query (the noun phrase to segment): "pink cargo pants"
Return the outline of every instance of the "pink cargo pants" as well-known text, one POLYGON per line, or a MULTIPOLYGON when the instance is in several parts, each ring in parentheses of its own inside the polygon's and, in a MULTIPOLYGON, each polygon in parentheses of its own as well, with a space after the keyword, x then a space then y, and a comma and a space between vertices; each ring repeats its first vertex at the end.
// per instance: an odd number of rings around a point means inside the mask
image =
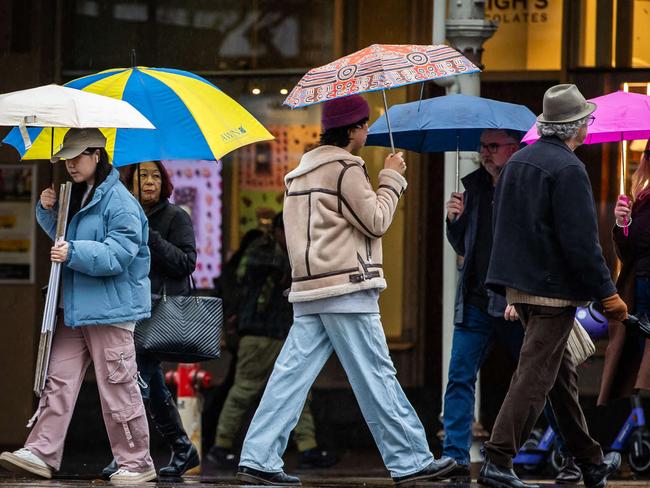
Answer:
POLYGON ((85 373, 92 360, 94 367, 104 420, 112 451, 119 467, 134 472, 142 472, 154 468, 149 451, 149 433, 146 415, 137 379, 137 371, 133 333, 125 329, 106 325, 86 326, 74 328, 65 326, 59 319, 53 339, 47 382, 37 410, 30 424, 36 422, 25 444, 28 449, 57 471, 60 467, 66 434, 85 373))

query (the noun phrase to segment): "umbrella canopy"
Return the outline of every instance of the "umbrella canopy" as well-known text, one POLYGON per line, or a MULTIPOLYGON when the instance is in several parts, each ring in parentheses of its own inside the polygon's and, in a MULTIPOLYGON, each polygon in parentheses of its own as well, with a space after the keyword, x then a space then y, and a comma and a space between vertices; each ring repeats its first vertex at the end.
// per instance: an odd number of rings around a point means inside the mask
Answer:
POLYGON ((0 125, 11 126, 84 128, 131 128, 154 129, 152 123, 132 106, 126 102, 91 93, 87 93, 62 86, 53 84, 35 88, 7 93, 0 95, 0 125))
MULTIPOLYGON (((273 139, 272 135, 245 109, 210 82, 192 73, 179 70, 160 68, 134 67, 107 70, 69 82, 66 86, 85 92, 95 93, 129 102, 155 124, 156 131, 102 129, 107 138, 107 150, 115 167, 144 161, 177 159, 216 160, 233 150, 251 143, 273 139)), ((10 133, 4 140, 18 149, 24 159, 38 159, 49 158, 51 145, 50 132, 31 128, 35 144, 27 152, 16 129, 10 133)), ((54 145, 60 144, 65 130, 55 131, 54 145)))
MULTIPOLYGON (((460 150, 465 151, 476 151, 480 142, 480 135, 484 129, 506 129, 518 131, 523 135, 535 120, 535 115, 525 106, 472 96, 457 94, 432 98, 393 106, 388 110, 396 147, 417 152, 436 152, 460 150)), ((370 127, 366 145, 391 147, 385 113, 370 127)))
POLYGON ((478 67, 457 51, 447 45, 381 45, 375 44, 323 66, 310 70, 291 91, 284 103, 293 108, 301 107, 323 102, 334 98, 338 98, 360 93, 393 88, 419 82, 481 71, 478 67))
MULTIPOLYGON (((642 94, 618 91, 606 95, 590 99, 597 107, 594 113, 595 120, 588 130, 588 135, 583 144, 593 144, 650 138, 650 97, 642 94)), ((529 144, 540 138, 534 124, 524 137, 522 141, 529 144)))

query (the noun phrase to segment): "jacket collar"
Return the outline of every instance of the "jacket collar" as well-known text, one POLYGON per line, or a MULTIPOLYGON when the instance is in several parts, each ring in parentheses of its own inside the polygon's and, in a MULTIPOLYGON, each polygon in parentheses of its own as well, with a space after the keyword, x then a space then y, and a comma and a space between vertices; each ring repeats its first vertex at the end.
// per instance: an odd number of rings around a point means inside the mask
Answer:
POLYGON ((312 171, 325 164, 341 160, 352 161, 364 165, 363 159, 350 153, 346 150, 337 146, 327 145, 322 145, 304 154, 297 168, 288 173, 285 177, 285 184, 289 184, 289 181, 312 171))
POLYGON ((490 175, 485 168, 481 165, 478 169, 470 173, 461 180, 465 189, 470 190, 474 190, 483 188, 487 188, 492 186, 492 180, 490 175))
POLYGON ((115 184, 121 184, 119 181, 119 173, 116 168, 111 168, 110 172, 104 181, 96 188, 91 201, 87 205, 80 209, 78 213, 84 212, 88 209, 93 206, 102 199, 103 195, 109 191, 115 184))
POLYGON ((160 212, 168 206, 169 206, 169 202, 168 199, 161 199, 159 202, 152 207, 150 212, 147 215, 148 218, 160 212))
POLYGON ((569 152, 573 154, 573 152, 568 146, 565 142, 554 136, 546 137, 548 136, 543 136, 534 144, 540 143, 544 144, 545 143, 554 145, 560 147, 569 152))

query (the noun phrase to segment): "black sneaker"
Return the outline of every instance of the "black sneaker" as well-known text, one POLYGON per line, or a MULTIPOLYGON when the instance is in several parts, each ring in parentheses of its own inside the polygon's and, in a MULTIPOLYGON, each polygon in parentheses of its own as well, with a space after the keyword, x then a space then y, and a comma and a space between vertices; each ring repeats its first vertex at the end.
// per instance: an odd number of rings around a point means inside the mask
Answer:
POLYGON ((231 450, 229 449, 217 446, 213 446, 208 452, 206 456, 207 460, 218 467, 228 469, 233 469, 237 468, 239 461, 239 456, 231 450))
POLYGON ((236 479, 244 484, 257 484, 273 486, 301 486, 300 478, 288 475, 282 471, 269 473, 244 466, 240 466, 236 475, 236 479))
POLYGON ((315 448, 304 451, 300 453, 298 468, 301 469, 327 468, 334 465, 338 462, 338 458, 335 454, 325 450, 315 448))
POLYGON ((395 486, 401 488, 415 485, 416 482, 437 479, 442 479, 446 478, 446 475, 454 469, 456 465, 456 461, 449 457, 444 456, 437 460, 432 461, 429 465, 422 470, 407 476, 392 478, 395 486))

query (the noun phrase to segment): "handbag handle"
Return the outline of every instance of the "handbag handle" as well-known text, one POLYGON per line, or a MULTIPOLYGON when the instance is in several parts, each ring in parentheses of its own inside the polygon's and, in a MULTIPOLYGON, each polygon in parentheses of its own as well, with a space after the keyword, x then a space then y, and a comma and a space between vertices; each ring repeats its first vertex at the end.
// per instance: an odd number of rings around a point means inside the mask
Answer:
MULTIPOLYGON (((196 294, 196 286, 194 278, 192 274, 191 273, 188 277, 188 282, 189 280, 191 290, 194 295, 196 294)), ((166 278, 163 278, 162 290, 162 294, 161 296, 163 301, 165 302, 167 301, 166 282, 166 278)))

